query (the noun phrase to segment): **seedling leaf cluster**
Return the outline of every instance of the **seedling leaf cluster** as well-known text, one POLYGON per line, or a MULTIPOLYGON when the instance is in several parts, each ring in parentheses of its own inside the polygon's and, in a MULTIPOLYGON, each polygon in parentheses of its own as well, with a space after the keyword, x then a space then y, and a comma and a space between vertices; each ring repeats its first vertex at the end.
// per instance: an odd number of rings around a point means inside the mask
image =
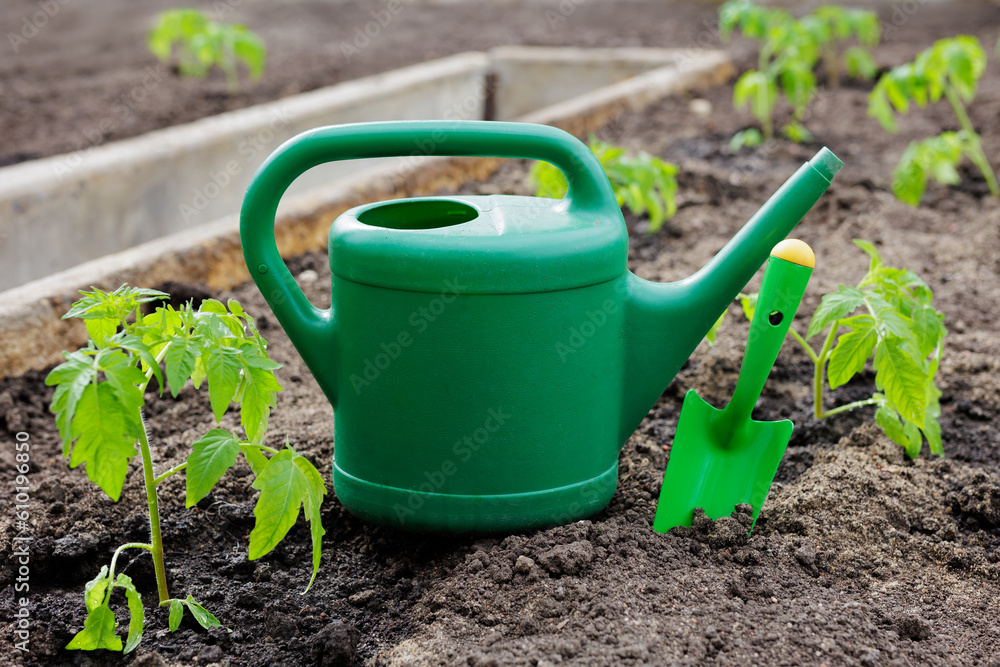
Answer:
POLYGON ((175 630, 186 608, 204 628, 220 623, 193 598, 170 598, 165 574, 156 487, 173 475, 186 470, 185 506, 190 507, 206 497, 241 455, 248 463, 256 479, 252 486, 261 492, 254 511, 256 522, 248 542, 251 561, 269 553, 289 531, 303 507, 310 523, 313 542, 313 581, 318 571, 323 530, 319 511, 326 488, 316 468, 288 445, 280 451, 264 445, 270 412, 281 387, 273 373, 280 366, 268 358, 267 345, 251 318, 236 301, 205 300, 196 311, 190 303, 179 309, 165 305, 144 316, 141 305, 169 298, 166 293, 123 286, 111 293, 97 289, 84 293, 64 317, 83 319, 90 338, 85 347, 64 354, 65 361, 50 372, 45 383, 56 387, 51 406, 71 468, 84 465, 88 477, 116 502, 121 496, 131 458, 140 455, 150 518, 151 542, 124 544, 116 550, 110 563, 84 589, 88 620, 67 648, 123 650, 109 603, 113 589, 124 590, 130 611, 129 632, 123 651, 134 650, 141 638, 145 618, 140 596, 128 576, 116 572, 117 557, 125 549, 136 548, 151 552, 161 606, 170 606, 170 628, 175 630), (205 386, 214 419, 219 423, 233 404, 238 405, 241 432, 215 427, 196 441, 184 463, 156 475, 142 413, 149 383, 155 378, 161 394, 166 387, 175 398, 189 380, 197 390, 205 386))
POLYGON ((986 53, 975 37, 962 35, 956 37, 939 40, 910 62, 891 69, 878 80, 869 98, 868 115, 877 119, 888 132, 897 133, 896 115, 906 115, 913 107, 923 108, 944 98, 952 108, 961 129, 957 132, 949 131, 909 144, 893 174, 892 190, 898 199, 912 206, 918 205, 925 193, 927 181, 931 179, 943 184, 954 185, 961 181, 957 168, 964 157, 968 157, 982 173, 993 196, 1000 197, 1000 191, 995 174, 982 148, 981 141, 970 120, 965 106, 974 100, 979 80, 985 72, 987 61, 986 53))
MULTIPOLYGON (((889 438, 903 447, 910 457, 918 457, 925 438, 933 455, 944 456, 939 419, 941 393, 935 382, 946 333, 943 314, 933 307, 933 293, 913 271, 887 266, 871 242, 855 239, 855 244, 870 256, 869 269, 856 286, 839 285, 837 290, 823 296, 804 337, 791 328, 788 332, 804 349, 814 364, 814 415, 820 419, 868 406, 876 406, 875 420, 889 438), (871 397, 826 410, 824 403, 824 388, 827 383, 831 390, 844 385, 866 368, 870 361, 875 373, 875 390, 871 397), (817 351, 809 341, 826 331, 822 347, 817 351)), ((757 294, 738 296, 746 318, 752 319, 757 294)))
MULTIPOLYGON (((619 206, 626 206, 634 215, 641 215, 648 212, 650 233, 658 231, 666 220, 672 218, 677 209, 676 200, 678 166, 641 151, 636 156, 629 156, 625 148, 600 141, 591 136, 587 145, 600 162, 611 185, 619 206)), ((565 177, 559 169, 546 162, 536 162, 531 171, 531 177, 536 187, 536 196, 555 198, 561 198, 566 194, 568 186, 565 177)))
POLYGON ((238 66, 242 63, 247 69, 252 80, 258 80, 263 72, 267 57, 267 49, 262 39, 244 25, 220 23, 213 21, 200 11, 193 9, 174 9, 162 13, 147 37, 148 49, 162 62, 170 62, 176 53, 178 69, 182 75, 202 78, 206 76, 212 67, 218 67, 225 73, 228 87, 232 93, 239 90, 238 66))
POLYGON ((810 141, 813 137, 803 123, 809 106, 817 90, 817 80, 814 71, 820 59, 824 62, 831 85, 836 86, 839 81, 841 59, 848 74, 853 77, 867 79, 873 78, 877 70, 871 51, 880 41, 881 30, 877 14, 869 10, 847 9, 834 5, 826 5, 797 20, 785 9, 758 6, 748 0, 728 0, 719 10, 720 37, 726 41, 737 29, 744 37, 760 42, 757 68, 744 73, 735 85, 733 99, 736 108, 748 107, 762 128, 749 128, 734 135, 729 146, 734 152, 744 146, 758 145, 774 136, 774 113, 781 95, 792 109, 791 119, 780 131, 794 142, 810 141), (839 55, 838 48, 853 40, 857 42, 839 55))

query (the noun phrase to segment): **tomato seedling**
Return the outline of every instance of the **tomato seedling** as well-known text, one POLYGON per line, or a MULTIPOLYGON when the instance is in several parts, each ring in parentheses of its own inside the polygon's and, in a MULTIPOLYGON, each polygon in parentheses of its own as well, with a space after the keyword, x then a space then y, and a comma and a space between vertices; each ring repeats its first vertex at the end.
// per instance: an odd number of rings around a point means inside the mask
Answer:
POLYGON ((957 184, 961 180, 957 168, 963 157, 968 157, 983 175, 992 195, 1000 198, 1000 191, 995 174, 982 148, 981 141, 966 111, 965 104, 973 102, 979 80, 985 71, 987 56, 977 38, 962 35, 952 38, 938 40, 933 46, 918 54, 914 61, 893 68, 879 79, 869 98, 868 115, 876 118, 888 132, 897 133, 896 114, 907 114, 912 105, 922 108, 945 97, 952 109, 962 129, 910 143, 893 173, 892 191, 898 199, 912 206, 918 206, 925 192, 928 178, 947 185, 957 184))
MULTIPOLYGON (((812 318, 805 337, 790 328, 789 333, 804 349, 814 364, 813 396, 815 418, 822 419, 867 406, 876 406, 875 420, 889 438, 904 448, 910 457, 918 457, 925 437, 933 455, 944 456, 939 422, 941 393, 935 383, 945 335, 944 316, 932 306, 932 291, 913 271, 886 266, 874 246, 864 240, 854 240, 855 244, 871 257, 869 270, 855 287, 839 285, 837 291, 824 295, 812 318), (824 406, 824 377, 832 390, 845 384, 865 368, 870 359, 874 369, 876 390, 871 397, 827 410, 824 406), (818 351, 807 341, 827 330, 822 347, 818 351)), ((757 294, 740 294, 738 298, 747 319, 752 319, 757 294)))
POLYGON ((171 62, 176 47, 178 69, 182 75, 204 78, 213 66, 218 67, 225 73, 228 88, 232 93, 239 90, 238 64, 243 62, 253 80, 259 79, 266 63, 267 51, 262 39, 244 25, 219 23, 211 20, 202 12, 192 9, 175 9, 162 13, 148 35, 147 42, 149 50, 162 62, 171 62))
POLYGON ((761 129, 751 128, 738 132, 731 140, 730 147, 734 152, 745 146, 759 145, 774 136, 774 113, 781 94, 792 109, 791 120, 782 127, 782 134, 794 142, 810 141, 813 137, 803 123, 809 104, 817 90, 815 68, 822 54, 834 86, 839 78, 837 45, 856 37, 858 45, 849 48, 844 55, 848 72, 853 75, 873 77, 875 68, 869 48, 877 44, 880 36, 880 27, 876 13, 862 10, 848 10, 832 5, 822 7, 797 21, 787 10, 759 6, 748 0, 728 0, 719 10, 720 37, 725 41, 737 28, 746 38, 759 42, 757 69, 745 72, 735 84, 733 99, 735 108, 749 107, 752 115, 761 125, 761 129))
POLYGON ((111 293, 95 289, 76 302, 63 318, 82 318, 90 338, 86 346, 74 352, 64 352, 65 362, 51 370, 45 384, 56 386, 51 407, 71 469, 85 464, 86 475, 114 501, 118 501, 138 442, 149 512, 151 542, 123 544, 115 550, 110 563, 85 588, 84 597, 88 615, 83 628, 66 648, 124 650, 109 603, 114 588, 124 590, 131 616, 124 652, 131 652, 141 641, 145 620, 141 597, 129 577, 116 571, 117 558, 124 549, 143 549, 152 554, 160 606, 169 606, 169 628, 176 630, 186 607, 198 623, 206 628, 219 625, 219 621, 193 598, 170 598, 166 579, 156 487, 171 476, 186 470, 185 506, 190 508, 206 496, 241 454, 256 477, 252 488, 262 491, 254 510, 256 521, 249 539, 249 560, 257 559, 271 551, 292 528, 302 506, 311 526, 313 573, 306 590, 312 585, 320 565, 322 529, 320 507, 327 488, 315 467, 288 445, 279 451, 263 444, 271 409, 281 388, 272 372, 281 366, 268 358, 267 344, 238 302, 205 300, 196 311, 190 303, 179 310, 167 305, 144 317, 140 305, 169 298, 166 293, 123 286, 111 293), (205 382, 213 416, 218 424, 232 404, 238 404, 243 437, 225 428, 214 428, 194 442, 185 462, 156 475, 143 414, 147 387, 154 376, 161 391, 167 385, 174 398, 189 379, 198 390, 205 382))
MULTIPOLYGON (((666 220, 676 214, 677 166, 643 152, 633 157, 626 155, 626 149, 590 137, 587 145, 600 162, 611 185, 619 206, 627 206, 633 214, 638 215, 648 212, 650 233, 658 231, 666 220)), ((532 167, 531 177, 536 186, 536 196, 556 198, 565 196, 568 186, 564 176, 560 170, 548 163, 539 161, 532 167)))
POLYGON ((830 84, 835 87, 839 85, 841 58, 838 54, 838 46, 845 44, 854 39, 857 43, 846 48, 842 56, 844 68, 850 77, 868 80, 873 79, 878 70, 871 50, 879 44, 881 36, 881 27, 877 13, 869 10, 847 9, 837 5, 824 5, 801 19, 807 31, 820 46, 822 57, 830 84))

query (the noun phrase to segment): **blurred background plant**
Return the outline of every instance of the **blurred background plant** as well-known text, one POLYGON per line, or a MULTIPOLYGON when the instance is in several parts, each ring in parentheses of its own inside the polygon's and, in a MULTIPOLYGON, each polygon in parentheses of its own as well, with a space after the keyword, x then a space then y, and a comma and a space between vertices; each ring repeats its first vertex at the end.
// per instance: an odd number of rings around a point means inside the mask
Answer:
POLYGON ((841 57, 848 75, 869 80, 877 71, 870 49, 879 43, 881 31, 878 16, 874 11, 842 8, 836 5, 825 5, 797 21, 788 10, 759 6, 748 0, 728 0, 719 10, 720 37, 725 41, 737 30, 745 37, 759 43, 757 68, 744 73, 735 84, 733 100, 736 108, 749 107, 752 115, 761 125, 760 129, 752 127, 736 133, 730 141, 730 150, 736 151, 745 146, 755 146, 773 138, 775 110, 781 93, 792 110, 791 118, 781 129, 782 135, 795 142, 812 141, 812 135, 803 123, 809 104, 817 90, 816 67, 823 60, 831 87, 839 85, 841 57), (838 47, 854 39, 857 43, 839 54, 838 47))
MULTIPOLYGON (((588 139, 588 146, 600 162, 609 180, 619 205, 627 207, 635 216, 648 213, 649 223, 648 232, 653 233, 662 228, 664 222, 675 214, 677 209, 676 200, 678 167, 657 157, 641 152, 634 156, 627 155, 626 149, 599 140, 592 136, 588 139)), ((565 196, 568 187, 565 177, 559 169, 546 162, 536 162, 531 171, 531 177, 536 186, 536 196, 556 198, 565 196)))
POLYGON ((957 132, 949 131, 909 144, 893 174, 892 190, 898 199, 912 206, 917 206, 923 197, 928 179, 951 186, 962 181, 957 169, 964 157, 968 157, 983 175, 992 196, 1000 198, 1000 191, 995 174, 983 150, 980 137, 974 128, 965 107, 974 101, 979 80, 985 72, 988 57, 977 38, 965 35, 936 41, 934 45, 918 54, 913 61, 895 67, 881 76, 869 98, 868 115, 877 119, 888 132, 897 133, 896 114, 905 115, 913 105, 921 108, 945 98, 952 108, 961 129, 957 132))
POLYGON ((202 12, 194 9, 174 9, 161 14, 148 35, 147 42, 149 50, 162 62, 168 63, 172 61, 176 50, 177 67, 181 75, 202 78, 206 76, 212 67, 219 67, 225 74, 229 92, 239 91, 238 65, 242 63, 247 69, 252 80, 259 79, 266 63, 267 51, 263 40, 244 25, 219 23, 211 20, 202 12))

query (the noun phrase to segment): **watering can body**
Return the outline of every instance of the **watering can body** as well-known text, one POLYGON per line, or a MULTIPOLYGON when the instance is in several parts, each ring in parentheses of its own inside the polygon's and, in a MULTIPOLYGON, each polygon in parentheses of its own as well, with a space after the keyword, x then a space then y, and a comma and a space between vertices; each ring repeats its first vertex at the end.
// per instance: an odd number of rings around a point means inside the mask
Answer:
POLYGON ((698 274, 673 284, 642 281, 627 270, 628 237, 622 214, 600 165, 583 143, 553 127, 511 123, 414 121, 327 127, 300 135, 277 150, 254 176, 241 212, 241 238, 250 274, 335 409, 334 490, 348 510, 375 522, 413 529, 508 531, 564 523, 591 515, 606 505, 616 489, 618 451, 720 313, 827 187, 837 167, 831 154, 798 170, 793 196, 776 197, 698 274), (564 200, 500 195, 396 200, 359 206, 341 215, 331 227, 329 246, 333 296, 330 310, 316 309, 300 292, 274 246, 273 223, 278 200, 295 177, 315 165, 334 160, 414 154, 430 145, 438 155, 483 155, 540 159, 553 163, 565 173, 570 188, 564 200))

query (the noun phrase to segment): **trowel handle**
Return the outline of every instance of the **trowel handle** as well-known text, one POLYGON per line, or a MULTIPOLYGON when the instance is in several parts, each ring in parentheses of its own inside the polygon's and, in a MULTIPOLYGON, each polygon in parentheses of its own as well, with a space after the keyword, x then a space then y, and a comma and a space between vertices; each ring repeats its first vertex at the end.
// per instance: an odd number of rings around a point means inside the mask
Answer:
POLYGON ((807 244, 801 241, 788 239, 775 246, 768 259, 751 323, 750 331, 742 365, 733 398, 725 409, 730 423, 734 425, 746 422, 749 418, 777 357, 810 278, 815 263, 814 254, 807 244))

